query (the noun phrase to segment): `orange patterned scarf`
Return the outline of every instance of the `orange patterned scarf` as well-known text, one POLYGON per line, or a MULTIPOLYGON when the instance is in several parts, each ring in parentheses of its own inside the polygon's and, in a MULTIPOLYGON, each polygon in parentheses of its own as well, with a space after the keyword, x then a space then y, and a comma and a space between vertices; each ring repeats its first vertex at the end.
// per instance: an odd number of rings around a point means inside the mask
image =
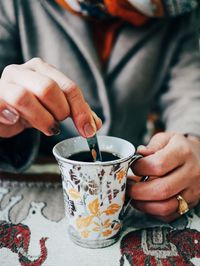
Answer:
POLYGON ((105 1, 99 0, 86 0, 82 1, 70 0, 57 0, 55 1, 61 5, 61 6, 74 13, 75 14, 83 15, 83 16, 99 18, 104 18, 115 17, 120 18, 133 24, 138 26, 142 25, 148 20, 147 16, 138 11, 128 0, 103 0, 105 1))
POLYGON ((109 57, 120 26, 125 22, 129 22, 135 26, 143 26, 151 17, 155 17, 174 16, 188 12, 197 7, 200 0, 55 0, 56 2, 69 11, 77 15, 80 15, 91 18, 95 18, 91 24, 93 30, 94 36, 94 41, 98 52, 101 59, 102 63, 106 63, 109 57))
POLYGON ((115 17, 119 19, 109 20, 110 19, 101 20, 94 20, 91 24, 94 37, 94 42, 100 58, 103 65, 106 63, 111 53, 114 42, 116 39, 118 30, 122 24, 122 20, 127 21, 137 26, 140 26, 144 24, 148 21, 148 17, 142 14, 135 9, 128 1, 120 0, 115 1, 109 0, 104 0, 105 6, 100 4, 96 3, 98 9, 94 10, 96 7, 85 6, 85 10, 88 11, 83 12, 84 8, 83 4, 80 8, 80 10, 78 5, 69 5, 70 1, 60 0, 56 0, 56 2, 69 11, 75 14, 80 15, 86 15, 86 16, 90 15, 90 17, 105 18, 115 17))

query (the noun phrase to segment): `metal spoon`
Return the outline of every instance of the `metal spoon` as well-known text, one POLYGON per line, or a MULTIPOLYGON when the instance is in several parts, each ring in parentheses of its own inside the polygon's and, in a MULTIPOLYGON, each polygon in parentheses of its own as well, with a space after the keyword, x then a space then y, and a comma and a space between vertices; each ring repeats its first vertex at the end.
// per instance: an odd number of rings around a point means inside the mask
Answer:
POLYGON ((102 161, 102 157, 99 147, 97 138, 96 133, 93 137, 89 138, 87 138, 87 141, 91 154, 94 161, 94 162, 97 161, 102 161))

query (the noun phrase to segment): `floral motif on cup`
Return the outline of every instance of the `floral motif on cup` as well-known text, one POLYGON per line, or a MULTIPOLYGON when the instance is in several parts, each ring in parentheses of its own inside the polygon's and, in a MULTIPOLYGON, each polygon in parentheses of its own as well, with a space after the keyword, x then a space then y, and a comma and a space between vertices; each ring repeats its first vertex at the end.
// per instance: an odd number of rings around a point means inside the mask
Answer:
POLYGON ((117 230, 117 232, 120 228, 120 223, 117 221, 112 221, 109 219, 107 219, 103 222, 100 217, 104 213, 108 215, 108 216, 113 214, 117 212, 120 208, 120 205, 116 204, 112 204, 108 206, 105 210, 101 211, 100 210, 100 205, 99 200, 97 197, 95 200, 91 201, 88 205, 89 215, 84 217, 78 217, 76 220, 76 228, 80 231, 82 236, 84 235, 84 239, 85 238, 89 237, 90 231, 97 232, 102 235, 101 236, 105 237, 109 235, 114 231, 112 230, 117 230), (91 227, 90 228, 90 229, 87 228, 91 227))
POLYGON ((63 169, 62 174, 64 176, 63 181, 64 198, 66 207, 66 211, 69 217, 70 226, 81 238, 88 239, 107 239, 117 234, 121 227, 121 213, 123 213, 124 197, 126 184, 127 164, 122 165, 123 164, 118 164, 107 167, 100 167, 92 172, 92 171, 83 166, 74 165, 67 168, 63 169))
POLYGON ((117 181, 118 179, 119 183, 121 183, 126 174, 126 173, 122 168, 120 171, 116 173, 117 181))

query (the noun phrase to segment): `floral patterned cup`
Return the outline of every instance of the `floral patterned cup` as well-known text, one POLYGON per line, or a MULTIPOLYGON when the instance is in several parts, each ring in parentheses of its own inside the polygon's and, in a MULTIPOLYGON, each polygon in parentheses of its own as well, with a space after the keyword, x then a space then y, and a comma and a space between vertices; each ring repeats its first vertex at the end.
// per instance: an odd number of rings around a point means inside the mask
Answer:
POLYGON ((100 248, 108 246, 114 243, 118 240, 122 223, 122 219, 125 208, 125 196, 127 173, 129 167, 132 162, 142 157, 135 154, 135 147, 129 142, 119 138, 107 136, 98 136, 100 150, 115 154, 121 159, 105 162, 84 162, 74 161, 67 158, 73 154, 89 150, 85 139, 81 137, 77 137, 65 140, 57 144, 53 149, 53 153, 58 162, 61 173, 62 179, 64 198, 65 209, 68 220, 68 231, 72 241, 81 246, 91 248, 100 248))

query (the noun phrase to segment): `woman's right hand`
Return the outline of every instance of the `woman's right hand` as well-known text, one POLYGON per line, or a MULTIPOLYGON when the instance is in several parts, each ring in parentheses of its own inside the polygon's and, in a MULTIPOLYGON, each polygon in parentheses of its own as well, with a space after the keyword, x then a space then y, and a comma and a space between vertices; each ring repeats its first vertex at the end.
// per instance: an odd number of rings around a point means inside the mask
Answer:
POLYGON ((80 134, 84 137, 92 137, 102 125, 101 121, 91 109, 85 100, 81 91, 77 85, 54 67, 48 64, 39 58, 34 58, 24 64, 20 65, 10 65, 5 68, 0 79, 0 137, 11 137, 16 135, 28 127, 33 127, 39 130, 48 136, 59 134, 59 122, 69 117, 71 117, 80 134))

